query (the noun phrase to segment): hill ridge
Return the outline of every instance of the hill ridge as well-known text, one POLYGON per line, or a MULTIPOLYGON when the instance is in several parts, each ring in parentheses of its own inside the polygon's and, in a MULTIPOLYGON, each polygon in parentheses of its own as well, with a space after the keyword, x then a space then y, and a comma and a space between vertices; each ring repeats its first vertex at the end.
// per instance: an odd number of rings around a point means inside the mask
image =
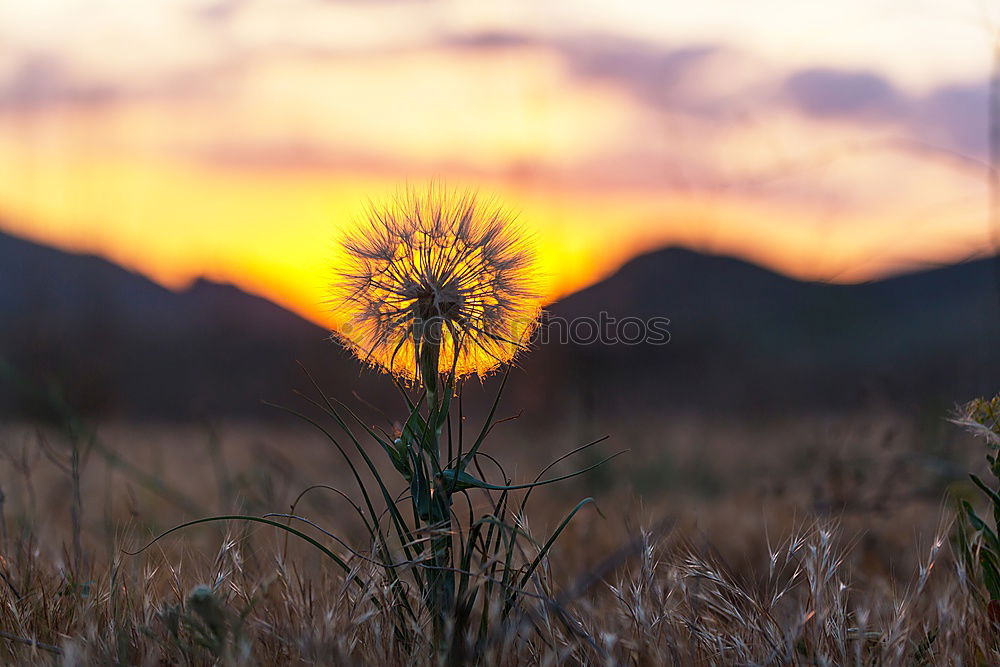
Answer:
MULTIPOLYGON (((1000 378, 1000 355, 992 341, 1000 339, 1000 311, 990 258, 857 284, 832 284, 797 280, 743 259, 672 246, 634 257, 608 278, 555 302, 546 310, 561 317, 592 317, 603 311, 618 317, 669 317, 672 341, 664 346, 543 345, 522 358, 526 380, 512 382, 513 399, 538 406, 540 412, 560 410, 560 398, 604 390, 615 397, 605 409, 705 409, 721 402, 735 409, 801 404, 858 406, 875 395, 909 403, 960 399, 1000 378)), ((316 370, 331 391, 347 397, 355 388, 375 397, 391 396, 384 382, 330 343, 324 329, 267 299, 230 284, 199 278, 182 291, 169 290, 146 277, 93 254, 70 253, 0 232, 0 356, 19 367, 20 374, 63 385, 71 399, 93 413, 132 417, 190 418, 199 414, 258 414, 260 399, 283 395, 303 383, 297 360, 316 370)), ((42 410, 20 392, 0 385, 0 415, 23 415, 42 410)), ((595 401, 581 400, 587 411, 600 411, 595 401)))

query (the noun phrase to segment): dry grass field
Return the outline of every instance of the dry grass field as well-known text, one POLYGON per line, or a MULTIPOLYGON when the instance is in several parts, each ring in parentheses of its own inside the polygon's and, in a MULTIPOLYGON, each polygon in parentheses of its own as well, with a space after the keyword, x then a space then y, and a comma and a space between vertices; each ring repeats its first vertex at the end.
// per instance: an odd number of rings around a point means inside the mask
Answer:
MULTIPOLYGON (((446 656, 435 648, 427 615, 418 617, 403 638, 385 611, 393 603, 364 526, 348 502, 361 502, 343 460, 322 433, 308 426, 228 423, 213 425, 104 424, 72 434, 49 427, 9 424, 0 433, 2 508, 0 654, 5 664, 111 664, 428 664, 477 660, 486 664, 988 664, 997 660, 996 635, 953 544, 956 497, 976 498, 965 472, 983 472, 982 444, 942 418, 869 413, 848 415, 803 415, 757 422, 681 417, 602 426, 613 436, 598 448, 630 451, 584 476, 532 491, 530 506, 515 522, 542 542, 581 497, 597 500, 580 511, 535 572, 515 613, 478 638, 468 627, 446 656), (214 514, 287 513, 300 492, 316 483, 343 489, 348 499, 320 487, 302 497, 294 511, 358 550, 357 556, 312 525, 303 529, 347 560, 352 574, 345 575, 311 546, 272 527, 237 521, 195 526, 166 537, 138 555, 128 555, 156 534, 182 521, 214 514), (348 585, 352 575, 366 582, 364 589, 348 585)), ((514 483, 530 482, 545 464, 591 437, 579 423, 543 433, 514 420, 496 426, 486 450, 504 464, 514 483)), ((492 502, 484 490, 469 490, 470 503, 455 513, 481 513, 492 502)), ((587 450, 552 470, 560 473, 589 465, 601 458, 587 450)), ((475 604, 496 615, 499 595, 479 596, 475 604)))

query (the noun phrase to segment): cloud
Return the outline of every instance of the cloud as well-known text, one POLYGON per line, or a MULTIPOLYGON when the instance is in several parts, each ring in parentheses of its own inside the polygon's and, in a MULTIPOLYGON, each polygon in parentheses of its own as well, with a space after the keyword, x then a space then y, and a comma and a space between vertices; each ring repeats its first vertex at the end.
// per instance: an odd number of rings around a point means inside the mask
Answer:
POLYGON ((637 101, 656 110, 672 112, 715 116, 729 111, 711 102, 721 88, 730 83, 740 87, 747 82, 747 70, 758 68, 750 59, 720 44, 685 45, 671 48, 605 34, 592 34, 569 37, 539 38, 524 34, 507 32, 484 32, 449 37, 446 41, 447 47, 463 49, 491 49, 532 48, 554 52, 565 61, 571 73, 582 81, 598 81, 617 85, 629 91, 637 101))
POLYGON ((539 46, 545 43, 540 40, 524 34, 505 32, 487 31, 452 35, 444 40, 446 46, 453 48, 473 50, 533 46, 539 46))
POLYGON ((874 72, 827 69, 811 69, 788 76, 781 87, 779 99, 799 112, 818 118, 862 123, 874 121, 897 128, 902 137, 925 146, 929 145, 981 159, 988 155, 988 82, 946 85, 922 95, 910 95, 896 88, 888 79, 874 72))
POLYGON ((941 86, 925 94, 910 94, 897 87, 889 78, 875 71, 814 68, 788 72, 717 43, 670 48, 632 40, 602 36, 545 41, 528 39, 514 35, 490 34, 465 38, 462 44, 489 47, 537 46, 557 50, 575 74, 584 79, 614 82, 632 93, 636 100, 660 112, 670 114, 687 114, 714 121, 743 118, 744 111, 759 117, 771 110, 786 108, 819 121, 835 121, 897 132, 900 139, 981 159, 988 155, 988 81, 958 83, 941 86))
POLYGON ((984 158, 988 155, 989 109, 989 96, 988 83, 984 81, 980 84, 956 85, 939 88, 921 100, 918 106, 916 117, 911 125, 915 131, 927 130, 931 139, 944 141, 958 151, 969 154, 975 157, 984 158))
POLYGON ((794 73, 784 83, 783 88, 790 101, 801 110, 811 115, 835 117, 874 115, 882 117, 900 113, 907 102, 888 80, 874 73, 861 71, 841 71, 833 69, 817 68, 794 73))
MULTIPOLYGON (((298 44, 235 49, 198 64, 188 63, 143 79, 123 80, 79 72, 68 58, 36 53, 23 55, 0 83, 0 110, 29 110, 62 105, 95 105, 137 96, 188 97, 222 94, 218 85, 276 59, 351 61, 362 67, 368 57, 432 50, 454 50, 458 60, 463 50, 532 49, 552 52, 564 61, 569 74, 581 81, 615 85, 629 94, 637 103, 656 113, 688 117, 695 123, 741 122, 752 117, 757 125, 766 125, 769 112, 786 109, 821 122, 835 122, 898 132, 899 138, 983 159, 987 154, 987 82, 950 84, 921 95, 906 93, 878 71, 812 68, 789 72, 718 43, 668 46, 604 34, 546 37, 512 31, 486 31, 439 35, 422 44, 394 47, 347 48, 298 44)), ((246 0, 221 0, 203 6, 209 20, 223 20, 239 10, 246 0)))
POLYGON ((623 40, 601 39, 576 40, 561 46, 577 74, 584 77, 619 81, 632 90, 638 99, 659 108, 677 110, 691 110, 696 87, 691 85, 699 77, 700 71, 714 59, 725 57, 727 51, 719 46, 709 45, 664 49, 623 40))
POLYGON ((720 45, 668 48, 622 39, 594 38, 586 40, 563 41, 554 45, 579 76, 618 82, 643 103, 665 113, 693 113, 703 118, 739 117, 742 109, 768 110, 784 107, 815 119, 876 126, 882 129, 895 128, 903 139, 982 159, 988 154, 988 81, 941 86, 923 95, 909 95, 877 71, 812 68, 786 73, 720 45))
POLYGON ((116 98, 119 92, 112 85, 80 81, 61 60, 51 56, 33 54, 20 59, 5 80, 0 80, 0 109, 31 110, 51 106, 76 105, 92 105, 105 103, 116 98))
POLYGON ((248 0, 217 0, 195 10, 195 16, 200 19, 210 24, 225 23, 233 19, 243 8, 248 0))

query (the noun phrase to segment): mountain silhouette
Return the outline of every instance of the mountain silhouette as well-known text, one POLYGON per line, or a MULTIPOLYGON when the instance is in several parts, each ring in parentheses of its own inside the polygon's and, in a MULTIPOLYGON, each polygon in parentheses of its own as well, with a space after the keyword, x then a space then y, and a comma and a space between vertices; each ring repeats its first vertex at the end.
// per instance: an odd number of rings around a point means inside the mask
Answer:
POLYGON ((598 317, 601 310, 614 317, 669 318, 670 343, 663 345, 547 345, 546 371, 533 369, 531 354, 524 361, 539 395, 556 390, 545 383, 551 376, 572 375, 583 411, 691 409, 718 411, 776 409, 798 406, 829 408, 940 406, 996 390, 1000 374, 1000 299, 996 259, 983 259, 856 284, 833 284, 795 280, 741 260, 671 247, 634 258, 610 277, 551 306, 550 315, 567 320, 598 317))
POLYGON ((76 410, 100 416, 155 418, 206 418, 215 416, 268 414, 260 400, 287 397, 290 388, 301 386, 302 373, 295 361, 324 369, 329 376, 358 375, 357 365, 329 340, 326 331, 267 300, 246 293, 235 287, 199 279, 182 292, 175 292, 96 256, 71 254, 0 233, 0 359, 6 361, 8 380, 0 379, 0 414, 34 417, 51 410, 50 390, 55 390, 76 410))
MULTIPOLYGON (((979 260, 851 286, 798 281, 740 260, 669 248, 634 258, 612 276, 551 306, 541 334, 578 319, 668 318, 669 342, 664 345, 584 343, 541 337, 511 375, 506 402, 548 420, 569 414, 592 419, 684 410, 716 412, 785 410, 794 407, 829 409, 868 407, 944 406, 995 389, 1000 373, 1000 306, 993 260, 979 260)), ((276 415, 261 399, 294 405, 293 389, 310 387, 298 361, 334 396, 347 399, 355 391, 376 404, 396 399, 391 382, 369 371, 330 341, 327 331, 272 303, 234 287, 201 279, 177 293, 99 257, 68 253, 0 232, 0 417, 45 418, 53 409, 53 392, 81 413, 105 418, 182 419, 276 415)), ((496 378, 470 390, 470 396, 489 393, 496 378)))

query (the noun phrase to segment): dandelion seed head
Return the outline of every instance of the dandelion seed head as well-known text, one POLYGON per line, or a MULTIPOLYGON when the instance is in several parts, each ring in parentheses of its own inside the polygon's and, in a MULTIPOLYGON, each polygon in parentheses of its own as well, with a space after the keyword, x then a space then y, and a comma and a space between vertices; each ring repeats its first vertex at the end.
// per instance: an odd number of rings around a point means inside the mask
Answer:
POLYGON ((333 290, 334 310, 342 322, 334 336, 361 359, 400 377, 415 377, 419 340, 433 338, 440 346, 439 372, 450 372, 453 364, 457 375, 485 374, 510 360, 523 349, 535 325, 539 311, 539 298, 534 285, 534 255, 529 239, 506 211, 492 201, 484 201, 469 193, 455 193, 433 185, 423 192, 408 190, 386 204, 371 204, 365 218, 342 242, 344 261, 338 268, 333 290))

